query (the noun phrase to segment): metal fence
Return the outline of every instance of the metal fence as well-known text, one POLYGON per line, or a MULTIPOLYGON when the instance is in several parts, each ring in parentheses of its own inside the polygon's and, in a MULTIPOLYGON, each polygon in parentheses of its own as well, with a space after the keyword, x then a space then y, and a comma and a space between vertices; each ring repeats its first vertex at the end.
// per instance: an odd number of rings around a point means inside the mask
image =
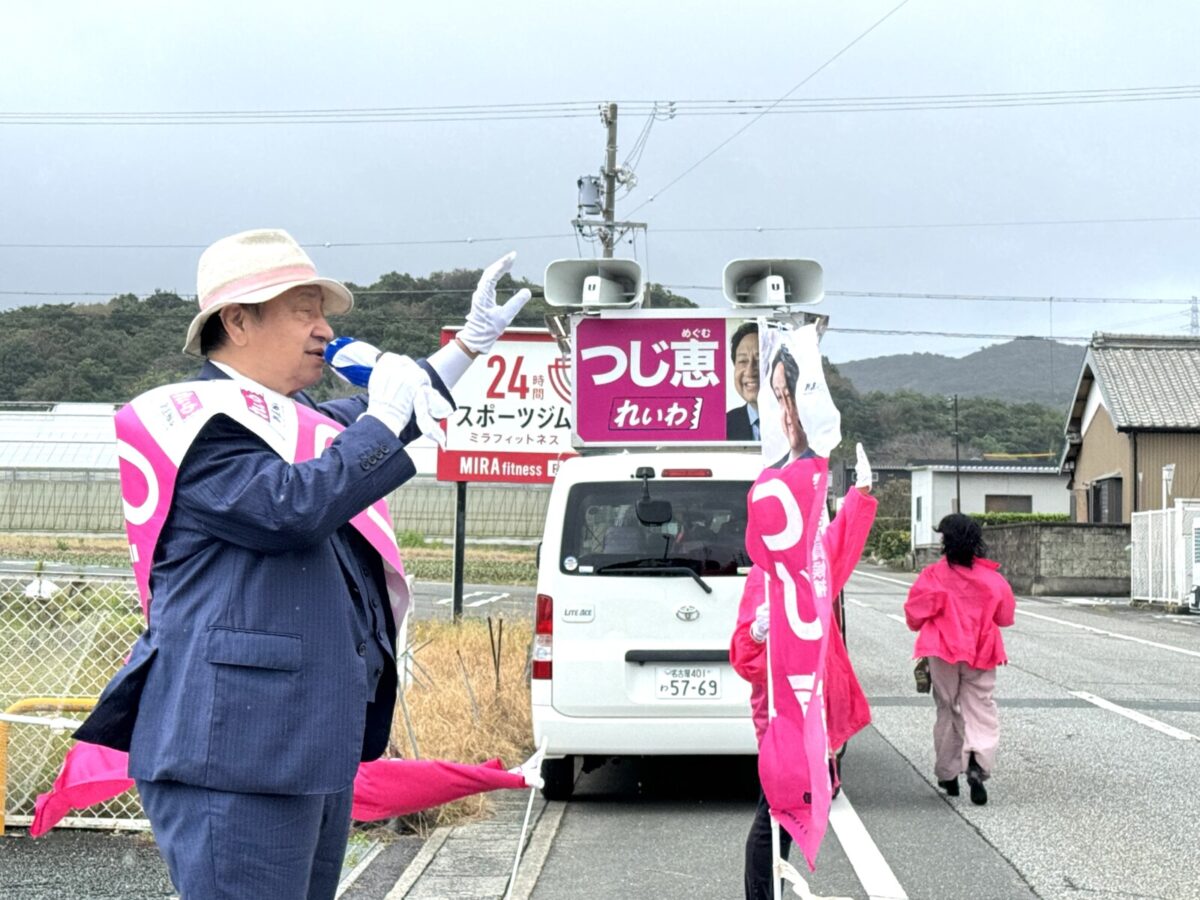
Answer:
POLYGON ((1200 499, 1180 499, 1167 509, 1132 513, 1131 521, 1131 597, 1136 600, 1173 605, 1188 605, 1193 599, 1193 558, 1195 551, 1193 534, 1195 523, 1200 520, 1200 499))
MULTIPOLYGON (((0 531, 101 534, 123 534, 122 509, 116 472, 107 470, 33 469, 0 469, 0 531)), ((550 485, 471 483, 467 485, 466 537, 476 540, 505 539, 534 542, 541 537, 550 485)), ((451 540, 455 532, 456 484, 418 476, 388 497, 396 532, 414 531, 430 539, 451 540)))
MULTIPOLYGON (((11 709, 28 713, 33 700, 46 701, 37 704, 38 712, 80 720, 84 714, 70 711, 69 698, 95 699, 120 665, 144 626, 132 574, 46 574, 36 566, 0 568, 0 711, 11 709)), ((10 824, 29 824, 37 795, 50 789, 71 740, 67 732, 33 724, 0 723, 0 759, 6 759, 4 816, 10 824)), ((87 810, 85 816, 68 819, 64 824, 142 827, 146 824, 135 792, 129 791, 110 801, 87 810)))

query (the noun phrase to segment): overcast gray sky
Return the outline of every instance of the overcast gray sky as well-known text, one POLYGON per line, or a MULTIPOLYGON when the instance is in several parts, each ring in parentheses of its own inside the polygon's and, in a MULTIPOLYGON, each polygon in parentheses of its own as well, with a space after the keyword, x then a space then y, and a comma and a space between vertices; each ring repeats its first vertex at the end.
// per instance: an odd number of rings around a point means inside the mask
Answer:
MULTIPOLYGON (((510 248, 519 251, 514 273, 540 282, 549 260, 599 252, 573 236, 577 176, 599 171, 605 136, 598 114, 510 121, 493 118, 505 105, 621 102, 619 159, 625 159, 647 122, 638 101, 793 100, 971 95, 971 108, 850 111, 729 116, 681 115, 653 122, 637 167, 638 186, 618 203, 618 214, 649 223, 649 235, 617 253, 641 259, 650 277, 706 305, 725 305, 717 288, 726 259, 801 255, 822 262, 827 291, 1188 300, 1200 291, 1200 116, 1199 5, 1191 1, 923 0, 868 2, 567 2, 560 0, 413 3, 121 2, 5 3, 0 26, 0 307, 86 299, 37 292, 193 292, 198 250, 219 236, 253 227, 285 227, 307 245, 323 274, 368 284, 383 273, 481 267, 510 248), (237 124, 128 124, 36 121, 34 113, 272 112, 477 106, 446 121, 237 124), (1029 94, 1189 86, 1169 99, 1041 105, 1029 94), (982 94, 1017 94, 1016 105, 998 106, 982 94), (861 36, 800 88, 807 77, 861 36)), ((836 329, 886 329, 1078 337, 1099 330, 1187 333, 1189 306, 830 297, 822 304, 834 328, 823 344, 833 361, 920 350, 961 355, 1000 338, 856 334, 836 329)))

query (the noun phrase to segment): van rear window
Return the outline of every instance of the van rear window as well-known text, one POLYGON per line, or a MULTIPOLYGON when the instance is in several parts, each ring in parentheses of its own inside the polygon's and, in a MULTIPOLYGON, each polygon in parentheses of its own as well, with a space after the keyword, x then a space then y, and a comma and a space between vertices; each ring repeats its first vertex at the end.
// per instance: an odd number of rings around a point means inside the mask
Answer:
POLYGON ((636 567, 685 566, 704 576, 737 575, 751 565, 745 547, 747 497, 751 481, 649 481, 650 504, 641 503, 643 518, 639 518, 639 502, 644 499, 643 482, 631 481, 575 484, 568 495, 560 567, 565 573, 587 575, 607 566, 626 574, 637 574, 636 567))

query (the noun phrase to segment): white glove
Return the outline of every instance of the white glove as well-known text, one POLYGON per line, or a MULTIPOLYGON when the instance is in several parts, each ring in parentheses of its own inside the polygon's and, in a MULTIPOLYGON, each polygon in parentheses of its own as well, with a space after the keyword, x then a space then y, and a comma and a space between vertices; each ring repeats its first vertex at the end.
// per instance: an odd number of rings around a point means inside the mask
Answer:
POLYGON ((472 305, 464 326, 457 334, 458 339, 473 353, 487 353, 502 333, 510 324, 531 296, 529 289, 522 289, 502 306, 496 305, 496 286, 501 277, 511 269, 516 253, 510 252, 484 270, 472 299, 472 305))
POLYGON ((750 626, 750 635, 754 641, 761 643, 765 640, 769 630, 769 601, 765 600, 756 608, 755 619, 750 626))
POLYGON ((547 747, 547 741, 544 737, 541 744, 537 750, 526 762, 519 766, 511 768, 507 771, 513 774, 520 774, 524 779, 527 787, 540 789, 544 787, 544 781, 541 775, 541 768, 547 747))
POLYGON ((449 416, 453 410, 442 394, 432 387, 427 374, 422 370, 426 380, 418 389, 414 397, 414 409, 416 420, 422 434, 429 437, 444 450, 446 446, 446 434, 437 422, 449 416))
POLYGON ((373 416, 385 424, 394 435, 398 436, 413 415, 414 397, 422 383, 430 385, 429 376, 411 358, 388 352, 379 357, 370 376, 368 384, 368 405, 364 415, 373 416))
POLYGON ((872 470, 862 445, 861 442, 856 444, 856 478, 855 487, 868 492, 872 489, 873 479, 872 470))

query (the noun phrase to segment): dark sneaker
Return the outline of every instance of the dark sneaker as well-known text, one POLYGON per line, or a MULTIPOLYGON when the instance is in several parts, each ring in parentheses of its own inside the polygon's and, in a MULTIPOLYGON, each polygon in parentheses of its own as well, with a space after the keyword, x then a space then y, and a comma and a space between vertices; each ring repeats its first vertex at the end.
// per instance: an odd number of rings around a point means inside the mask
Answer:
POLYGON ((958 778, 956 777, 953 779, 944 781, 939 779, 937 783, 940 789, 942 789, 950 796, 959 796, 959 785, 958 778))
POLYGON ((983 772, 972 756, 967 773, 967 779, 970 790, 970 798, 972 803, 976 805, 985 805, 988 800, 988 794, 983 782, 983 772))

